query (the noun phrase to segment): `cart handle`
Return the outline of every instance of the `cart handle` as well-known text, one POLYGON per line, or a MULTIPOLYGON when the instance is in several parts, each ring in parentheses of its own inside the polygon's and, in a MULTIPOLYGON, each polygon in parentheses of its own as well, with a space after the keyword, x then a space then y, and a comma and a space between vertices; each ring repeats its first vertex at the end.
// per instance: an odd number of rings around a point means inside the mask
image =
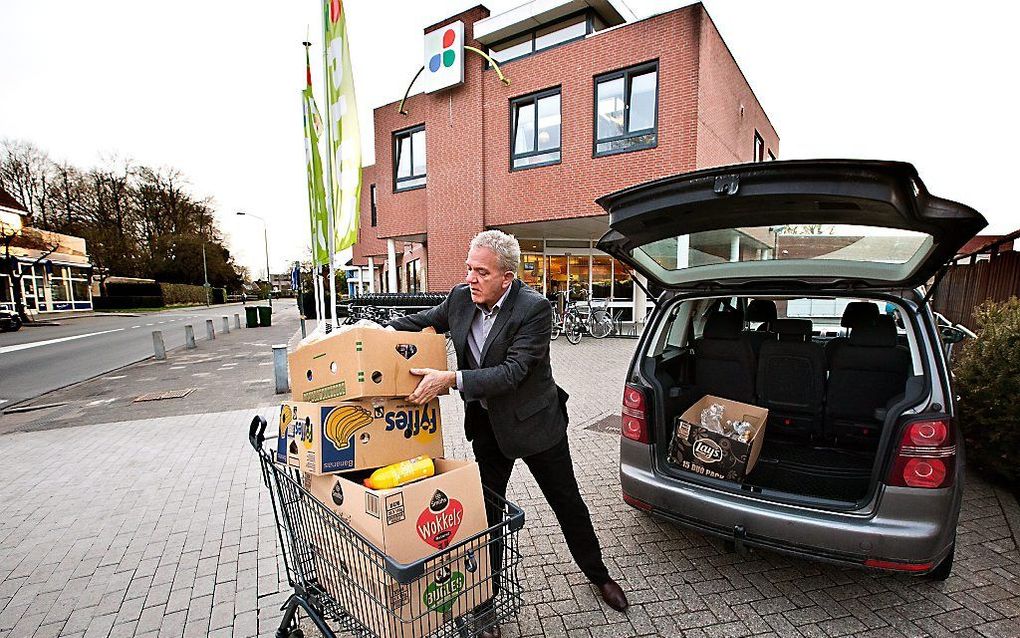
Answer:
POLYGON ((260 415, 256 415, 251 422, 249 429, 249 441, 250 443, 256 451, 261 451, 265 438, 264 433, 267 426, 267 420, 260 415))

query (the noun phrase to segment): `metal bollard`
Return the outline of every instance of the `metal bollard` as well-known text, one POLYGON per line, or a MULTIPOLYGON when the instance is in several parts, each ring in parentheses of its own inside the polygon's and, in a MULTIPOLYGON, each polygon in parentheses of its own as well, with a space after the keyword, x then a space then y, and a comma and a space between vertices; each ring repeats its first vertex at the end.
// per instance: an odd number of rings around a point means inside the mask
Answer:
POLYGON ((273 355, 273 363, 276 393, 279 394, 290 391, 289 381, 287 359, 287 345, 272 345, 273 355))
POLYGON ((166 360, 166 352, 161 330, 152 331, 152 335, 154 350, 154 358, 157 360, 166 360))
POLYGON ((301 316, 303 317, 300 317, 300 326, 302 338, 306 338, 307 334, 306 333, 306 324, 305 317, 301 316))
POLYGON ((190 324, 185 324, 186 349, 194 349, 197 347, 195 341, 193 326, 190 324))
POLYGON ((209 340, 215 340, 215 332, 212 318, 206 320, 207 338, 209 340))
POLYGON ((229 334, 230 330, 229 317, 224 315, 222 318, 222 334, 229 334))
POLYGON ((240 329, 241 327, 241 323, 239 318, 239 314, 236 313, 233 315, 234 319, 234 328, 236 329, 240 329))

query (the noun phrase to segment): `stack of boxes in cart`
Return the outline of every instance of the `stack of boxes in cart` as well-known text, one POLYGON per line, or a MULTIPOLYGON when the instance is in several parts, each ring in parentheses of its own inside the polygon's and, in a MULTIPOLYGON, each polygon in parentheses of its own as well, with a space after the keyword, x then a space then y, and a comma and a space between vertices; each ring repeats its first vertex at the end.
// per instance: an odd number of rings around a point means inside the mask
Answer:
MULTIPOLYGON (((345 523, 392 560, 403 565, 419 561, 486 530, 487 522, 478 466, 472 461, 445 459, 439 400, 420 406, 406 400, 421 379, 409 373, 412 368, 447 369, 445 338, 432 332, 410 333, 367 327, 354 327, 299 346, 289 359, 293 401, 282 403, 277 461, 300 470, 305 488, 345 523), (396 468, 377 469, 410 460, 417 462, 402 466, 426 470, 427 477, 397 485, 384 479, 396 468)), ((322 535, 311 542, 324 546, 316 568, 321 585, 336 601, 352 601, 348 612, 378 635, 408 638, 424 635, 449 618, 462 615, 492 597, 488 551, 477 551, 483 539, 469 550, 448 552, 431 561, 422 581, 402 586, 366 560, 339 557, 322 535), (370 604, 357 604, 361 593, 393 612, 384 614, 370 604)))

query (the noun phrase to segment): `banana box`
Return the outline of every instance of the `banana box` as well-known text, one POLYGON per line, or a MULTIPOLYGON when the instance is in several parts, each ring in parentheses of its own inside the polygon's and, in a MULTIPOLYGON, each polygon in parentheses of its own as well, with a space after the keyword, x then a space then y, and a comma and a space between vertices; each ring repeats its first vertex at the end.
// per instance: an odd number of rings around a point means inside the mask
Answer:
POLYGON ((444 453, 440 407, 438 398, 425 405, 417 405, 401 398, 367 398, 353 401, 320 403, 292 402, 287 404, 295 416, 292 426, 293 438, 289 445, 288 464, 295 465, 305 474, 317 475, 377 468, 421 455, 440 458, 444 453))
POLYGON ((446 337, 430 332, 408 332, 369 328, 353 328, 299 346, 288 358, 293 400, 309 402, 344 401, 365 397, 406 397, 417 388, 420 377, 411 374, 409 370, 417 368, 447 369, 446 337))
POLYGON ((281 464, 296 468, 299 468, 299 450, 295 436, 295 422, 298 416, 298 406, 292 402, 283 402, 280 407, 279 430, 277 440, 277 454, 276 461, 281 464))

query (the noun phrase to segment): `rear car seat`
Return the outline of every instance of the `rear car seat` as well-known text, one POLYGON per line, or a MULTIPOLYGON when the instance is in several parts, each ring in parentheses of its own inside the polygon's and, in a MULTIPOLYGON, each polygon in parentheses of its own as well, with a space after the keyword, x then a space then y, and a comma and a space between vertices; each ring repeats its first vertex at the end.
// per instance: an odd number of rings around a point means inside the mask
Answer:
MULTIPOLYGON (((843 313, 840 325, 850 333, 859 326, 873 325, 879 316, 879 309, 875 303, 864 301, 857 301, 848 303, 843 313)), ((825 344, 826 360, 831 364, 832 358, 837 349, 848 343, 848 336, 840 336, 832 339, 825 344)))
POLYGON ((695 382, 698 392, 747 403, 754 403, 755 394, 756 358, 749 342, 741 338, 743 323, 742 313, 729 311, 715 311, 708 316, 702 337, 694 340, 695 382))
POLYGON ((755 354, 759 353, 763 342, 776 340, 777 336, 774 330, 774 323, 777 318, 777 310, 775 302, 771 300, 755 299, 749 303, 745 312, 745 319, 748 323, 760 321, 761 325, 755 330, 744 330, 742 335, 745 340, 749 341, 755 354))
POLYGON ((870 443, 877 441, 883 422, 876 417, 876 408, 886 408, 889 400, 903 393, 911 365, 910 354, 906 348, 897 345, 897 333, 893 316, 879 315, 873 325, 861 325, 854 327, 847 342, 832 353, 826 399, 826 434, 837 439, 870 443))
POLYGON ((811 341, 812 321, 804 319, 778 319, 773 323, 778 334, 778 341, 767 341, 762 345, 758 363, 757 382, 759 404, 769 409, 768 427, 769 433, 803 438, 814 438, 822 436, 823 406, 825 397, 826 365, 825 350, 822 346, 811 341))

